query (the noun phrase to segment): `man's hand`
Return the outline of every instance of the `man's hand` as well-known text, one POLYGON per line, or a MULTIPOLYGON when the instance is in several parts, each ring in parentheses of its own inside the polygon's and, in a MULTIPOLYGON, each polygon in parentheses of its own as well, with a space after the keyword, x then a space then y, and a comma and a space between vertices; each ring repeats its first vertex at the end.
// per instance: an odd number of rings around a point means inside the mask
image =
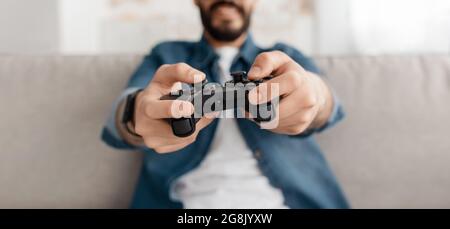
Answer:
POLYGON ((138 95, 136 99, 135 116, 135 132, 140 135, 146 146, 153 149, 159 153, 164 153, 173 152, 183 148, 189 145, 195 141, 199 131, 212 122, 213 117, 203 117, 196 125, 196 132, 189 137, 183 138, 176 137, 173 133, 170 124, 164 119, 171 118, 190 117, 194 111, 194 106, 189 102, 177 100, 172 101, 164 100, 159 100, 162 96, 170 93, 174 86, 182 82, 191 84, 200 82, 205 78, 205 74, 183 63, 171 65, 163 65, 157 71, 148 87, 138 95))
POLYGON ((271 75, 276 77, 266 82, 268 90, 263 90, 261 86, 252 90, 249 95, 250 103, 255 104, 265 103, 280 95, 279 112, 276 118, 278 118, 278 126, 274 129, 270 130, 277 133, 292 135, 297 135, 311 128, 318 128, 324 125, 328 119, 333 109, 333 99, 330 90, 323 80, 318 76, 310 72, 305 71, 301 66, 284 53, 279 51, 261 53, 256 59, 248 75, 251 80, 259 79, 271 75), (272 84, 278 84, 279 94, 272 94, 270 90, 272 84))

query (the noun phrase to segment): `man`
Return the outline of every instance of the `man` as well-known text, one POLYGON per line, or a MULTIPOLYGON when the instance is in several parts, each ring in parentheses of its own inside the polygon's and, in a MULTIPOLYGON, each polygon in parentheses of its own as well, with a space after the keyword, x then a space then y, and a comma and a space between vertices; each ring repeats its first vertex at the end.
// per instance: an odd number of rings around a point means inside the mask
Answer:
POLYGON ((136 208, 345 208, 349 206, 313 137, 314 133, 325 129, 344 117, 341 109, 327 84, 318 76, 319 72, 314 63, 295 49, 284 44, 278 44, 266 50, 256 46, 248 32, 252 13, 258 0, 194 0, 199 9, 204 29, 203 38, 198 42, 165 42, 154 47, 130 80, 127 87, 115 104, 102 136, 105 142, 116 148, 140 150, 145 152, 144 163, 131 207, 136 208), (180 83, 192 84, 206 79, 210 82, 224 82, 229 80, 230 72, 248 70, 249 79, 260 79, 270 75, 274 76, 266 85, 278 85, 279 95, 267 90, 252 90, 248 97, 252 104, 264 103, 277 96, 281 98, 278 109, 276 128, 265 130, 254 122, 243 118, 217 118, 211 115, 201 118, 193 135, 185 138, 175 137, 167 120, 172 117, 191 116, 194 108, 189 102, 160 100, 161 96, 169 93, 180 83))

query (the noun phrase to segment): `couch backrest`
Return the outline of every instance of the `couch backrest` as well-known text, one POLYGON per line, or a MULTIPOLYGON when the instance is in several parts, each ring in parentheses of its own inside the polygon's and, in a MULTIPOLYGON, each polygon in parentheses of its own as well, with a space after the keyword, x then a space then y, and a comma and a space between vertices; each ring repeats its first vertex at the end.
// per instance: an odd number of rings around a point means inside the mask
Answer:
POLYGON ((450 56, 417 56, 413 57, 401 56, 396 57, 382 56, 380 57, 324 58, 319 60, 320 67, 329 75, 331 83, 340 96, 347 112, 346 120, 319 138, 321 145, 341 182, 354 207, 407 208, 450 207, 450 73, 450 56))
POLYGON ((130 200, 140 163, 138 154, 130 152, 123 152, 112 150, 100 141, 100 132, 115 96, 119 93, 141 57, 133 56, 122 57, 116 56, 108 57, 0 57, 0 103, 2 107, 0 115, 0 187, 0 207, 39 208, 116 208, 127 207, 130 200))
MULTIPOLYGON (((0 60, 0 139, 0 208, 20 207, 55 208, 120 208, 127 207, 139 171, 141 154, 131 152, 121 152, 108 148, 99 139, 100 131, 113 101, 134 69, 140 62, 142 56, 89 56, 85 57, 35 56, 20 57, 2 56, 0 60)), ((345 106, 347 114, 346 120, 318 138, 330 163, 354 207, 450 207, 450 137, 448 133, 450 126, 450 58, 446 56, 417 56, 413 57, 379 57, 317 58, 318 64, 326 73, 345 106)))

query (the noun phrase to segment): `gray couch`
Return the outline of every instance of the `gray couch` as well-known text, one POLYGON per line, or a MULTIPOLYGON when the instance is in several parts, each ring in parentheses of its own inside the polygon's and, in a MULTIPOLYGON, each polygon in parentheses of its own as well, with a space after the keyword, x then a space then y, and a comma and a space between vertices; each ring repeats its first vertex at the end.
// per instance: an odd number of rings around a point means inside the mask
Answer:
MULTIPOLYGON (((73 57, 51 56, 0 56, 0 63, 0 208, 125 208, 129 203, 138 174, 142 155, 135 152, 121 152, 109 148, 100 141, 100 131, 113 101, 140 60, 142 56, 95 56, 73 57)), ((328 159, 353 207, 358 208, 449 208, 450 202, 450 56, 384 56, 371 57, 316 58, 345 105, 347 116, 344 122, 318 137, 328 159)))

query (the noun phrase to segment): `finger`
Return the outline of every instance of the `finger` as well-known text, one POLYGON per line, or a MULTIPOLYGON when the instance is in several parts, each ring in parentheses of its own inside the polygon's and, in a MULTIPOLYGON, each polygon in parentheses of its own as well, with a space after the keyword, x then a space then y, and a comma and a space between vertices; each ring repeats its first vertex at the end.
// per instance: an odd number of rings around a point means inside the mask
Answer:
POLYGON ((176 84, 175 82, 171 88, 170 92, 173 93, 171 92, 176 92, 183 89, 182 87, 182 83, 180 82, 176 82, 176 84))
POLYGON ((168 137, 153 136, 145 138, 146 137, 143 138, 146 146, 153 149, 161 147, 165 147, 169 146, 178 145, 185 142, 185 140, 181 140, 178 138, 176 138, 172 133, 172 136, 168 137))
POLYGON ((148 118, 154 119, 175 118, 187 117, 191 116, 194 112, 194 107, 192 103, 186 101, 178 100, 160 100, 151 98, 143 101, 145 103, 144 107, 144 111, 148 118))
POLYGON ((303 89, 294 92, 281 100, 279 104, 279 113, 280 121, 284 121, 286 118, 299 113, 300 112, 306 111, 314 107, 315 107, 316 101, 313 96, 307 93, 304 93, 303 89), (308 98, 311 97, 313 98, 308 98))
POLYGON ((318 106, 321 99, 320 93, 317 88, 315 84, 313 84, 310 78, 306 77, 303 81, 302 85, 297 91, 295 97, 298 98, 299 106, 302 108, 310 108, 318 106))
POLYGON ((278 127, 274 129, 271 130, 272 132, 280 134, 295 135, 301 134, 302 133, 307 130, 310 125, 306 123, 304 124, 294 126, 284 127, 278 127))
POLYGON ((163 119, 155 120, 149 119, 141 120, 139 119, 136 125, 135 129, 136 133, 143 137, 144 138, 147 136, 152 136, 161 138, 165 138, 167 139, 172 137, 173 135, 170 125, 168 121, 163 119))
POLYGON ((168 65, 170 64, 162 65, 156 72, 152 82, 169 87, 171 87, 174 83, 178 82, 189 83, 189 84, 198 83, 202 82, 206 77, 204 73, 184 63, 180 63, 176 64, 168 65))
POLYGON ((296 98, 295 94, 285 97, 281 102, 280 100, 279 109, 279 114, 280 120, 281 122, 285 120, 286 118, 291 116, 301 111, 302 108, 301 107, 297 99, 294 98, 296 98))
POLYGON ((171 146, 177 146, 186 143, 190 143, 195 142, 198 131, 195 133, 187 137, 179 137, 174 135, 172 129, 170 127, 164 130, 164 134, 158 133, 152 132, 154 133, 150 133, 148 137, 144 137, 144 141, 145 141, 147 145, 151 145, 152 147, 150 148, 155 148, 171 146))
POLYGON ((288 117, 283 120, 280 120, 279 124, 280 125, 272 130, 272 131, 276 133, 294 135, 299 134, 305 131, 310 126, 314 119, 314 118, 317 114, 317 109, 308 109, 310 110, 302 111, 302 115, 297 115, 295 114, 288 117))
POLYGON ((191 142, 186 141, 179 144, 175 145, 162 146, 154 148, 154 150, 158 153, 162 154, 171 153, 182 149, 186 147, 191 144, 193 143, 191 142))
POLYGON ((249 92, 249 102, 253 104, 262 104, 271 101, 277 97, 284 96, 288 95, 294 92, 302 86, 302 82, 305 78, 301 74, 296 71, 289 71, 285 73, 266 82, 261 84, 257 87, 253 89, 249 92))
POLYGON ((307 77, 308 80, 309 78, 309 82, 307 82, 316 86, 314 87, 317 95, 317 102, 316 100, 317 106, 324 107, 327 101, 327 94, 329 94, 328 86, 327 85, 323 80, 323 79, 318 76, 308 72, 308 74, 312 77, 307 77), (317 83, 312 83, 312 81, 317 81, 317 83))
POLYGON ((203 129, 214 121, 215 118, 208 117, 204 117, 202 118, 201 118, 197 124, 196 123, 197 127, 196 132, 198 132, 203 129))
POLYGON ((307 125, 311 124, 317 114, 318 109, 312 108, 310 109, 305 109, 300 111, 296 114, 283 118, 285 119, 280 119, 280 123, 279 128, 284 128, 302 125, 308 124, 307 125))
POLYGON ((176 138, 180 140, 181 140, 179 144, 162 145, 155 147, 155 151, 159 153, 168 153, 176 151, 181 149, 195 142, 196 138, 201 130, 210 124, 214 119, 215 118, 208 118, 204 117, 196 124, 197 126, 196 130, 192 135, 187 138, 176 138))
POLYGON ((270 75, 282 66, 292 61, 292 59, 284 53, 280 51, 274 51, 270 52, 265 52, 258 55, 255 60, 248 74, 249 79, 253 79, 251 80, 263 78, 270 75))

